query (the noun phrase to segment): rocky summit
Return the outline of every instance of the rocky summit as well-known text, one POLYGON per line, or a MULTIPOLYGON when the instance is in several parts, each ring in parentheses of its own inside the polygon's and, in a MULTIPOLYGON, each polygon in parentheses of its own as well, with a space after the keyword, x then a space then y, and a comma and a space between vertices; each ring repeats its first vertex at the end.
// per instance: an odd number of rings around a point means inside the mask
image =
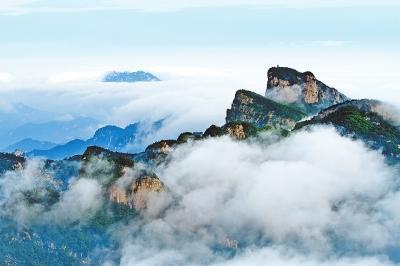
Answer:
POLYGON ((306 113, 296 106, 292 106, 276 102, 268 98, 250 91, 244 90, 240 90, 236 92, 231 108, 227 110, 226 121, 227 123, 234 122, 246 122, 252 124, 258 128, 272 127, 277 128, 292 129, 296 123, 298 121, 307 116, 306 113))
POLYGON ((307 113, 313 114, 333 105, 349 100, 349 98, 334 88, 328 86, 316 79, 315 75, 311 72, 308 71, 303 73, 291 68, 277 66, 279 67, 273 67, 268 70, 268 81, 265 96, 278 102, 292 104, 296 105, 305 109, 307 113))

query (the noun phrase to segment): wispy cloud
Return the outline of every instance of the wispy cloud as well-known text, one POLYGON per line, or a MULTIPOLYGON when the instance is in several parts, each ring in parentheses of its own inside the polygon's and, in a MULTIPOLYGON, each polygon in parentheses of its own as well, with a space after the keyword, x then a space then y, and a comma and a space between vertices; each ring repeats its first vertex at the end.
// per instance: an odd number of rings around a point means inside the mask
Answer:
POLYGON ((342 0, 335 1, 311 0, 302 0, 304 1, 290 0, 281 1, 277 0, 221 0, 217 1, 205 0, 191 0, 187 1, 175 0, 170 1, 156 0, 143 1, 133 0, 106 0, 98 1, 90 0, 81 2, 61 0, 56 3, 54 1, 28 0, 6 0, 0 2, 0 13, 5 14, 20 14, 37 11, 42 12, 60 12, 85 11, 123 9, 129 9, 145 11, 167 11, 191 8, 208 7, 237 6, 248 6, 266 8, 319 8, 342 7, 390 6, 399 6, 400 2, 393 0, 374 1, 366 0, 368 1, 355 0, 350 2, 342 0))

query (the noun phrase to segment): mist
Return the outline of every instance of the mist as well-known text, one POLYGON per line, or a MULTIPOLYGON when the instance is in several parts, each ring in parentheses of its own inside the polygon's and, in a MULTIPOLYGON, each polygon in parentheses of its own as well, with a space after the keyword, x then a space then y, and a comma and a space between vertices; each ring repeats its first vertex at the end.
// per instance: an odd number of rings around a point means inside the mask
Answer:
POLYGON ((121 265, 197 265, 201 264, 232 265, 395 265, 390 250, 398 245, 399 226, 397 181, 398 169, 387 166, 379 152, 369 150, 361 143, 339 136, 334 129, 325 127, 298 133, 271 145, 266 137, 264 146, 257 142, 238 142, 226 137, 202 141, 181 146, 172 153, 169 164, 158 167, 156 171, 174 197, 158 199, 167 207, 158 211, 156 218, 151 206, 142 215, 126 226, 116 227, 110 231, 121 243, 121 265))
MULTIPOLYGON (((107 226, 103 234, 118 244, 119 248, 94 249, 89 252, 89 258, 101 255, 101 262, 105 265, 309 265, 333 266, 352 265, 397 265, 398 259, 393 252, 399 245, 400 214, 398 183, 399 169, 395 166, 388 166, 379 151, 369 150, 363 143, 340 136, 332 127, 316 127, 310 130, 293 133, 288 137, 279 139, 274 135, 264 134, 255 139, 236 141, 227 136, 186 143, 179 146, 171 153, 165 163, 151 169, 158 175, 167 189, 165 193, 153 195, 145 208, 125 222, 116 222, 107 226)), ((93 159, 88 163, 85 175, 78 177, 72 176, 68 179, 66 189, 62 190, 54 172, 43 170, 44 162, 36 160, 29 161, 26 168, 5 173, 1 179, 1 216, 14 219, 17 223, 25 225, 32 223, 72 226, 90 224, 89 220, 98 212, 107 207, 105 193, 112 165, 101 159, 93 159), (60 190, 60 198, 51 207, 39 204, 29 205, 22 201, 23 191, 50 187, 60 190)), ((124 169, 124 176, 116 182, 123 186, 136 178, 136 170, 124 169)), ((146 169, 146 165, 138 165, 138 170, 146 169)))

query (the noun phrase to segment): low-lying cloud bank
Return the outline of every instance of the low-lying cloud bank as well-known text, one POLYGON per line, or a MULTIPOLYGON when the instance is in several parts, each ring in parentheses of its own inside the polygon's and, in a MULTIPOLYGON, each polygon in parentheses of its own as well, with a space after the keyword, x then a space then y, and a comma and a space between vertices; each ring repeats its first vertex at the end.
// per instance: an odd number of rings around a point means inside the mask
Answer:
MULTIPOLYGON (((168 163, 157 167, 155 171, 167 188, 167 194, 153 199, 146 209, 126 223, 115 223, 108 227, 107 234, 121 245, 118 250, 103 250, 104 256, 112 259, 101 262, 105 265, 310 265, 329 266, 360 265, 397 266, 398 258, 400 214, 398 183, 399 172, 396 166, 387 166, 379 152, 368 150, 364 144, 339 136, 331 127, 319 127, 309 131, 300 131, 276 142, 276 136, 266 135, 257 140, 247 141, 235 141, 228 137, 214 138, 181 145, 171 154, 168 163)), ((85 222, 104 206, 103 177, 95 178, 99 168, 110 168, 109 164, 96 161, 87 176, 71 180, 67 190, 62 192, 59 201, 48 209, 39 209, 17 212, 26 215, 16 215, 14 219, 28 221, 36 214, 45 223, 67 223, 85 222)), ((41 169, 40 162, 32 163, 26 169, 7 173, 1 179, 1 215, 11 214, 12 206, 19 206, 14 199, 17 191, 42 185, 41 181, 48 176, 36 169, 41 169)), ((92 253, 98 255, 98 249, 92 253)))
POLYGON ((169 164, 158 169, 159 173, 166 185, 175 195, 169 206, 160 213, 158 218, 145 218, 113 231, 121 242, 121 265, 185 265, 192 264, 249 265, 392 265, 390 248, 399 246, 398 236, 399 214, 397 184, 397 170, 387 166, 378 152, 368 150, 362 143, 341 137, 331 128, 319 128, 309 132, 301 132, 272 145, 239 142, 226 138, 212 139, 182 146, 173 153, 169 164))

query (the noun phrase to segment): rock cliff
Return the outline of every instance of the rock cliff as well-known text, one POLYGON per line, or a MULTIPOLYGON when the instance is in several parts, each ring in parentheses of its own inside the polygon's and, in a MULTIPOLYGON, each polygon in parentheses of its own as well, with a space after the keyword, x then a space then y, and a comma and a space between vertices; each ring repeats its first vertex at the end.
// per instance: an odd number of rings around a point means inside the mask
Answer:
POLYGON ((263 96, 247 90, 240 90, 236 92, 231 108, 227 110, 226 121, 227 123, 236 122, 246 122, 252 124, 258 128, 272 127, 275 128, 292 129, 296 123, 296 122, 307 116, 304 112, 298 108, 284 104, 279 103, 263 96))
POLYGON ((346 96, 335 89, 326 85, 317 79, 314 74, 308 71, 303 73, 297 71, 297 70, 285 67, 273 67, 268 70, 268 81, 265 96, 276 101, 283 103, 295 104, 305 109, 309 113, 313 114, 331 106, 349 100, 346 96))

